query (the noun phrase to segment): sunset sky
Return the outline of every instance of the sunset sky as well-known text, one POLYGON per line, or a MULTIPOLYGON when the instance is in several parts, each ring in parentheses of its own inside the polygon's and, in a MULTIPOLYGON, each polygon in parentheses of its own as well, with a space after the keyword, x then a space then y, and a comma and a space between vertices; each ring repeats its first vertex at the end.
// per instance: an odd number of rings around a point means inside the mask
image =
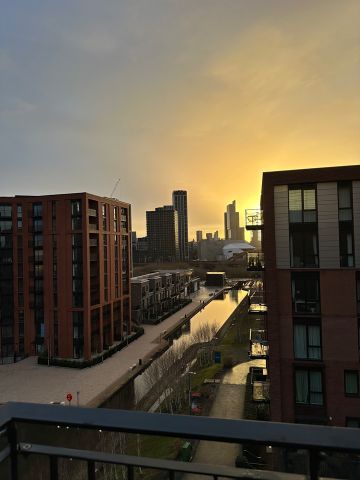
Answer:
POLYGON ((122 178, 115 195, 133 205, 133 227, 140 235, 145 233, 145 210, 170 203, 172 189, 187 189, 189 194, 190 239, 196 229, 223 231, 223 212, 226 204, 236 198, 242 219, 244 209, 258 206, 262 171, 353 164, 360 164, 360 0, 30 0, 1 0, 0 24, 0 191, 2 195, 55 193, 81 191, 109 196, 117 179, 122 178))

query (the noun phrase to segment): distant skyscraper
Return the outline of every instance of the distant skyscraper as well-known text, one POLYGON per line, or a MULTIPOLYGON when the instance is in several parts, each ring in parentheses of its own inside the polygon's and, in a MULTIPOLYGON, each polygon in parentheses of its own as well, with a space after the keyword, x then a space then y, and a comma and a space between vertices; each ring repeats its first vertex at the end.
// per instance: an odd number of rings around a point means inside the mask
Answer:
POLYGON ((179 244, 180 260, 186 261, 189 259, 188 242, 188 225, 187 202, 187 192, 183 190, 173 191, 172 197, 173 201, 173 206, 178 213, 178 236, 179 244))
POLYGON ((225 240, 244 240, 244 228, 240 228, 239 214, 236 210, 236 201, 234 200, 231 204, 227 205, 226 213, 225 211, 224 216, 224 226, 225 240))
POLYGON ((213 238, 216 240, 219 240, 219 235, 218 231, 215 231, 214 234, 213 238))
POLYGON ((173 206, 163 206, 155 209, 155 211, 146 211, 147 234, 149 254, 152 260, 161 262, 168 261, 172 262, 179 260, 179 249, 178 226, 178 213, 173 206))
POLYGON ((203 239, 203 232, 201 230, 197 230, 199 231, 196 231, 196 241, 199 242, 203 239))

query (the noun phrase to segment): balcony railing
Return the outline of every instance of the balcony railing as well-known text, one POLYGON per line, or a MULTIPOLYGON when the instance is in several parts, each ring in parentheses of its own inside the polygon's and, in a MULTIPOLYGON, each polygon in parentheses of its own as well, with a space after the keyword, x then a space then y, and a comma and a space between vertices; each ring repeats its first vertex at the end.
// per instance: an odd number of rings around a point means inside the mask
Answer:
POLYGON ((267 358, 269 353, 269 347, 268 342, 266 338, 266 330, 260 330, 250 329, 250 338, 249 357, 252 359, 256 359, 267 358))
POLYGON ((267 313, 267 305, 266 305, 262 303, 253 303, 251 304, 250 305, 248 311, 249 314, 263 314, 267 313))
POLYGON ((262 271, 265 269, 264 258, 264 254, 260 252, 257 253, 253 252, 248 252, 247 255, 247 270, 250 271, 262 271))
POLYGON ((263 229, 264 224, 263 223, 263 211, 260 209, 249 209, 245 211, 245 225, 247 230, 259 230, 263 229))
MULTIPOLYGON (((66 461, 74 468, 81 462, 82 471, 80 477, 77 471, 71 478, 94 480, 99 477, 99 472, 103 465, 121 466, 127 480, 133 480, 137 477, 139 469, 155 469, 173 480, 177 474, 198 474, 215 479, 219 477, 243 479, 282 480, 299 480, 324 478, 323 472, 327 457, 332 463, 337 454, 343 463, 341 472, 345 472, 345 458, 347 467, 353 469, 359 468, 360 437, 358 429, 252 421, 148 413, 136 411, 127 411, 104 409, 95 409, 33 404, 9 403, 0 408, 0 472, 2 480, 14 480, 38 478, 48 478, 52 480, 63 480, 62 470, 66 461), (203 440, 228 443, 265 446, 281 459, 287 457, 287 449, 292 455, 296 449, 308 452, 301 466, 304 470, 303 474, 284 473, 271 471, 265 464, 262 470, 230 467, 214 464, 189 463, 172 460, 114 453, 113 445, 103 442, 101 451, 87 440, 94 433, 93 438, 105 438, 107 432, 120 432, 130 434, 152 435, 193 440, 203 440), (69 447, 68 434, 78 435, 80 430, 83 435, 81 442, 72 442, 76 448, 69 447), (35 443, 32 439, 37 430, 42 430, 35 443), (39 462, 41 456, 47 463, 39 462)), ((282 461, 283 472, 287 472, 288 463, 282 461)), ((342 478, 335 475, 330 478, 342 478)))

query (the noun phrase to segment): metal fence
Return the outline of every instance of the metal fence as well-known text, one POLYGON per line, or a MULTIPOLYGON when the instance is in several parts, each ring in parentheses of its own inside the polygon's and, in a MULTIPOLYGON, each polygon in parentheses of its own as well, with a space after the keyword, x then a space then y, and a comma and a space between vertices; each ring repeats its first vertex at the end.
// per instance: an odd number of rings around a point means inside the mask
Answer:
POLYGON ((275 480, 311 478, 311 480, 320 478, 321 468, 325 452, 340 452, 340 454, 352 454, 352 470, 358 468, 357 459, 360 452, 360 433, 358 429, 239 420, 228 420, 215 418, 174 415, 104 409, 95 409, 19 403, 8 403, 0 408, 0 464, 8 463, 8 473, 2 473, 1 479, 17 480, 30 478, 29 470, 24 476, 19 470, 19 463, 21 459, 33 456, 42 456, 48 460, 48 479, 53 480, 62 480, 59 471, 59 459, 82 460, 86 465, 86 479, 93 480, 104 477, 99 476, 96 467, 98 463, 122 466, 128 480, 134 480, 137 468, 161 470, 167 478, 173 479, 185 474, 199 474, 216 479, 220 477, 226 478, 275 480), (51 426, 55 428, 83 429, 87 431, 122 432, 133 434, 179 437, 192 441, 208 441, 252 445, 265 445, 268 449, 284 448, 308 452, 307 474, 303 475, 217 465, 180 462, 181 461, 127 455, 89 449, 73 448, 56 444, 56 438, 52 437, 41 443, 32 443, 19 434, 19 425, 34 426, 38 429, 42 426, 51 426))

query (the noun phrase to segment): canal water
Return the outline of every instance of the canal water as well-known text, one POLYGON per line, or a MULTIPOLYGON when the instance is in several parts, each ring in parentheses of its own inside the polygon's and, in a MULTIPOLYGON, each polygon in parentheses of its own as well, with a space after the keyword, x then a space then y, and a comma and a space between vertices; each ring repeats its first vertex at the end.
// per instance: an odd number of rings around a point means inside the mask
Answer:
MULTIPOLYGON (((184 351, 185 348, 202 341, 209 341, 216 336, 217 333, 247 295, 247 292, 240 290, 229 290, 217 297, 180 327, 168 338, 172 343, 167 351, 162 355, 171 355, 172 350, 179 352, 184 351)), ((137 403, 146 395, 150 388, 149 384, 146 380, 146 369, 143 374, 136 377, 134 381, 134 385, 135 403, 137 403)), ((158 365, 160 369, 164 367, 160 357, 153 362, 150 368, 155 369, 158 365)))

